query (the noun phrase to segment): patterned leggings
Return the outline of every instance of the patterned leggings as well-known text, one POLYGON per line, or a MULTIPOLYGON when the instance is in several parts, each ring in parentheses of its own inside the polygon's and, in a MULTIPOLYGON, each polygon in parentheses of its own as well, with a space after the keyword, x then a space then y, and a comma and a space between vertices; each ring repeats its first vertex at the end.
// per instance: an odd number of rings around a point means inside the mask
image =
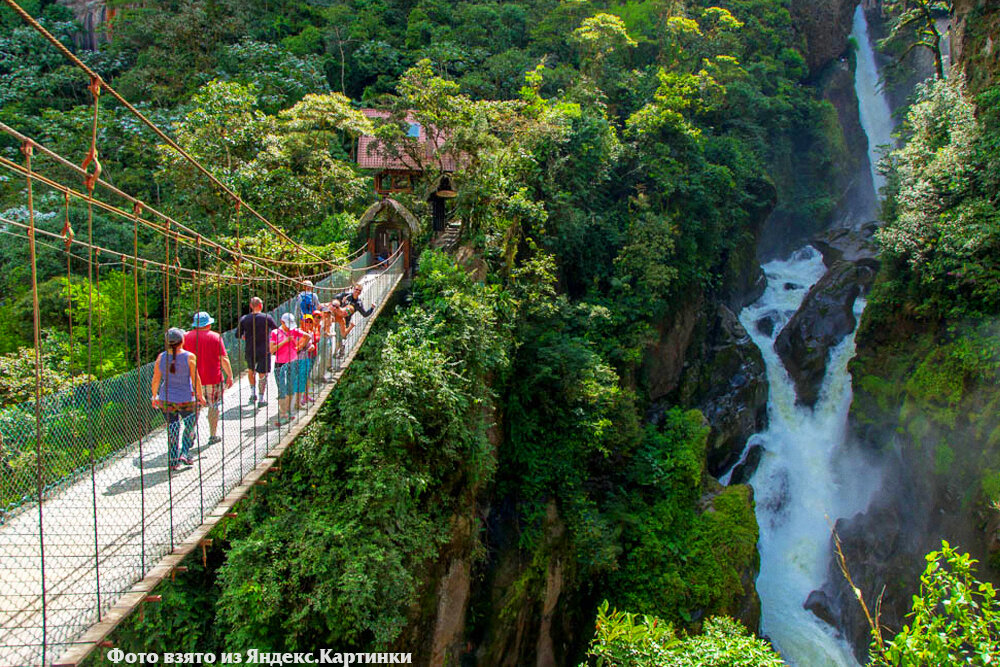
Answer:
POLYGON ((168 403, 163 404, 163 411, 167 424, 167 431, 169 450, 169 465, 173 466, 178 464, 180 458, 188 458, 191 446, 194 442, 197 426, 197 414, 195 402, 181 403, 168 403), (183 437, 180 436, 183 424, 183 437))

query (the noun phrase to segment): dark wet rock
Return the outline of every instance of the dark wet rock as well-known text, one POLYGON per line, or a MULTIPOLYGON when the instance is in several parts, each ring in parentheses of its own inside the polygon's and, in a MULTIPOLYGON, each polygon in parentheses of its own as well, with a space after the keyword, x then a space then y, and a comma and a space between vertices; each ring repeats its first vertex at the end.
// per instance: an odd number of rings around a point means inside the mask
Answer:
MULTIPOLYGON (((925 563, 922 557, 925 552, 915 553, 913 549, 919 529, 905 521, 897 503, 876 501, 866 512, 836 522, 835 529, 841 541, 845 562, 854 582, 872 613, 881 596, 880 623, 890 635, 902 627, 920 573, 925 563)), ((826 581, 821 589, 827 602, 825 610, 831 618, 821 617, 839 630, 852 645, 856 656, 864 664, 871 637, 868 622, 852 588, 845 578, 835 557, 831 560, 826 581)), ((918 498, 910 498, 915 507, 927 507, 918 498)))
POLYGON ((755 324, 758 331, 769 338, 773 336, 776 323, 773 317, 769 316, 765 316, 758 320, 755 324))
POLYGON ((784 291, 792 291, 797 290, 802 288, 802 286, 794 283, 786 282, 783 286, 784 291))
POLYGON ((773 528, 783 524, 787 518, 788 512, 787 506, 790 499, 790 481, 787 469, 782 469, 775 473, 775 478, 772 482, 769 495, 757 499, 758 504, 764 508, 771 517, 770 521, 773 528))
POLYGON ((749 449, 743 461, 734 467, 732 474, 729 481, 730 484, 744 484, 748 483, 756 471, 765 452, 764 447, 759 444, 754 444, 749 449))
POLYGON ((848 261, 877 270, 879 265, 878 248, 874 235, 877 228, 877 224, 871 223, 856 230, 848 229, 833 229, 816 236, 811 240, 811 244, 823 255, 824 262, 827 267, 831 267, 841 261, 848 261))
POLYGON ((809 595, 806 601, 803 605, 804 609, 810 611, 818 618, 829 625, 835 626, 838 621, 838 616, 832 607, 832 602, 826 592, 821 590, 814 590, 809 595))
POLYGON ((702 333, 701 350, 693 349, 687 356, 688 360, 677 394, 671 397, 681 404, 697 406, 703 412, 711 428, 707 450, 708 470, 715 477, 721 476, 739 461, 744 445, 749 437, 766 427, 766 407, 768 392, 765 366, 759 350, 733 312, 724 306, 719 306, 702 333))
POLYGON ((875 272, 867 266, 842 261, 835 264, 808 293, 799 309, 777 337, 775 349, 794 382, 799 403, 809 406, 815 406, 825 374, 829 352, 854 330, 857 322, 853 311, 855 302, 862 290, 871 284, 875 272))
MULTIPOLYGON (((675 385, 668 393, 657 389, 665 386, 666 358, 647 365, 653 402, 647 416, 652 423, 658 423, 665 411, 676 404, 696 407, 702 411, 710 427, 707 456, 709 473, 716 477, 723 475, 740 459, 744 444, 750 436, 765 428, 768 391, 765 366, 760 352, 734 313, 725 305, 718 305, 711 312, 701 314, 691 322, 691 329, 675 326, 675 335, 684 338, 687 345, 681 350, 679 344, 661 343, 657 349, 665 351, 677 349, 676 355, 684 362, 675 385)), ((674 361, 669 368, 676 368, 674 361)))

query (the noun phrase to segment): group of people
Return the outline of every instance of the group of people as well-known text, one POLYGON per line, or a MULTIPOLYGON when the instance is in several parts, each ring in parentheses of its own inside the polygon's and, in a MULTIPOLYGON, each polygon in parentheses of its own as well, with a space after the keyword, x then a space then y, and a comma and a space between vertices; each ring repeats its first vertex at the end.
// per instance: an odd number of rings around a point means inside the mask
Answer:
MULTIPOLYGON (((355 325, 350 321, 355 313, 369 317, 375 306, 365 307, 361 298, 362 287, 359 283, 327 302, 320 302, 312 282, 307 280, 295 301, 295 311, 282 314, 280 326, 264 309, 263 301, 255 296, 250 299, 250 312, 239 320, 236 335, 243 343, 250 393, 249 403, 258 407, 266 406, 267 381, 273 367, 278 394, 278 414, 274 424, 279 426, 290 423, 294 409, 303 409, 316 398, 310 394, 311 384, 324 381, 325 375, 344 354, 344 342, 355 325)), ((173 472, 194 464, 190 449, 194 441, 199 406, 208 406, 209 445, 220 441, 217 431, 223 394, 234 382, 232 367, 221 334, 210 330, 214 320, 206 311, 194 315, 190 332, 171 327, 166 333, 166 349, 155 361, 151 390, 153 407, 162 411, 166 420, 169 447, 168 464, 173 472)))

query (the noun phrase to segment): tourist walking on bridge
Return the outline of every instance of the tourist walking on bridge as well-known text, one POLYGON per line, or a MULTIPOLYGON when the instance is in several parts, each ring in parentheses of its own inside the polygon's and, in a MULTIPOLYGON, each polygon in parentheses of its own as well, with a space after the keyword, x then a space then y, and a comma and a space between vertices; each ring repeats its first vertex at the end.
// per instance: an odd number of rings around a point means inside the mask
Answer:
POLYGON ((291 418, 291 406, 292 396, 297 388, 297 360, 299 351, 309 344, 309 337, 296 327, 296 317, 291 313, 286 313, 281 316, 281 326, 270 334, 269 348, 271 353, 275 355, 275 379, 278 391, 278 415, 274 425, 280 426, 289 422, 291 418))
POLYGON ((184 332, 177 328, 170 328, 166 334, 167 351, 159 354, 155 362, 151 386, 151 403, 153 408, 162 410, 167 424, 168 454, 168 465, 171 470, 179 470, 179 464, 193 465, 189 450, 194 440, 197 423, 197 407, 206 403, 201 382, 197 371, 196 356, 183 348, 184 332), (183 423, 183 439, 180 432, 183 423))
POLYGON ((197 360, 197 369, 208 403, 208 419, 210 435, 207 444, 211 445, 222 440, 217 434, 221 402, 222 403, 224 391, 233 385, 233 375, 229 358, 221 335, 210 330, 215 320, 206 312, 202 311, 195 315, 192 322, 192 330, 185 335, 184 342, 185 349, 193 352, 197 360))
MULTIPOLYGON (((356 312, 367 318, 372 314, 375 304, 366 309, 361 299, 361 294, 364 287, 359 283, 355 283, 350 291, 344 292, 334 297, 334 300, 339 302, 340 306, 345 310, 343 321, 347 331, 354 327, 350 326, 352 316, 356 312)), ((342 357, 344 353, 343 341, 346 337, 347 333, 343 333, 339 338, 335 357, 342 357)))
POLYGON ((313 398, 309 396, 311 371, 317 355, 317 328, 314 315, 304 315, 300 325, 301 331, 307 336, 307 343, 298 353, 297 358, 294 393, 298 394, 295 405, 299 409, 305 409, 307 403, 312 402, 313 398))
POLYGON ((271 332, 279 327, 271 315, 263 312, 263 301, 255 296, 250 299, 251 312, 240 319, 237 328, 237 336, 244 341, 244 357, 246 361, 248 378, 250 386, 250 405, 256 403, 260 408, 267 405, 266 396, 267 380, 271 367, 271 355, 269 349, 269 341, 271 332), (260 395, 259 402, 257 395, 258 386, 260 395))

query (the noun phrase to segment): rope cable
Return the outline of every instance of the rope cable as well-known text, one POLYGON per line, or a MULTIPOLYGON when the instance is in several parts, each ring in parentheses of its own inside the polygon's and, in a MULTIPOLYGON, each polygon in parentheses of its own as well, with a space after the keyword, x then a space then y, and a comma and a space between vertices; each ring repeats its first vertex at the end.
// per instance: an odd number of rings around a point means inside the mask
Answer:
MULTIPOLYGON (((138 110, 48 31, 14 0, 2 0, 27 23, 53 45, 72 63, 88 75, 91 81, 90 87, 95 96, 99 96, 101 88, 106 91, 148 127, 158 136, 212 182, 217 187, 231 197, 234 201, 239 202, 252 214, 283 239, 307 254, 312 256, 330 266, 338 266, 328 260, 324 260, 296 242, 255 209, 248 205, 231 189, 216 177, 195 158, 188 153, 161 129, 138 110)), ((100 168, 97 162, 95 175, 99 176, 100 168)), ((96 153, 93 160, 96 164, 96 153)))
MULTIPOLYGON (((34 226, 35 222, 33 196, 32 180, 27 178, 27 194, 29 225, 29 252, 31 268, 31 281, 33 312, 33 333, 35 364, 35 399, 34 403, 35 421, 36 467, 36 480, 38 503, 38 516, 42 622, 42 659, 44 664, 47 644, 47 631, 48 627, 45 570, 43 493, 44 483, 44 473, 42 435, 42 391, 41 368, 40 317, 34 226)), ((24 143, 21 148, 25 158, 27 172, 31 174, 32 144, 24 143)))
POLYGON ((138 218, 141 211, 137 203, 135 211, 136 218, 133 229, 133 288, 135 324, 136 395, 135 409, 139 412, 139 424, 138 441, 139 463, 140 503, 140 524, 141 556, 144 569, 146 560, 145 485, 143 435, 146 431, 146 411, 142 395, 142 363, 140 333, 139 306, 138 271, 138 218))
MULTIPOLYGON (((133 216, 126 211, 117 207, 61 184, 37 172, 27 173, 24 167, 0 155, 0 165, 22 176, 30 178, 64 194, 84 201, 96 206, 109 213, 131 221, 133 216)), ((140 218, 139 223, 162 234, 169 234, 179 240, 183 240, 187 245, 192 245, 198 233, 166 215, 158 215, 164 222, 164 226, 160 226, 140 218), (169 231, 171 226, 176 227, 190 234, 190 236, 176 232, 169 231)), ((272 269, 264 265, 260 265, 264 270, 280 279, 297 284, 301 279, 288 276, 272 269)), ((234 256, 238 256, 235 252, 216 242, 209 240, 204 241, 218 250, 234 256)), ((143 203, 133 198, 133 202, 143 203)), ((329 275, 327 273, 316 275, 329 275)), ((146 207, 151 211, 156 210, 146 207)), ((36 145, 32 140, 32 145, 36 145)))

